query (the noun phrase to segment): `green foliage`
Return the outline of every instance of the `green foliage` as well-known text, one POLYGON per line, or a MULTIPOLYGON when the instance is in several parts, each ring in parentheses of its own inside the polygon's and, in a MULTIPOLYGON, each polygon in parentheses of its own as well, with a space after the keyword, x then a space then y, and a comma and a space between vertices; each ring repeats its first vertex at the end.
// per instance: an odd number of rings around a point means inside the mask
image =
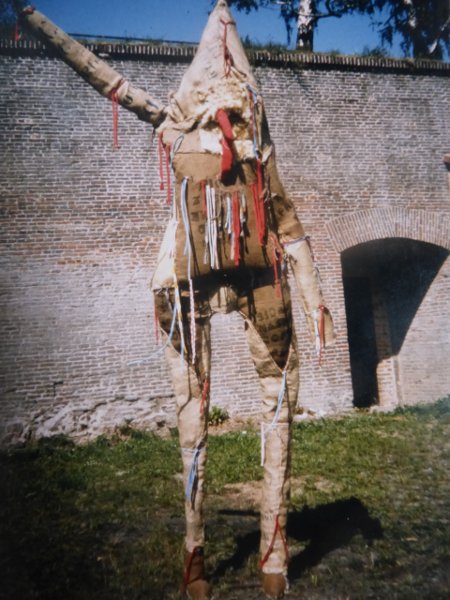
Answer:
POLYGON ((219 425, 229 419, 229 415, 228 415, 227 411, 217 406, 215 406, 210 409, 208 417, 208 423, 215 426, 219 425))
POLYGON ((247 50, 262 51, 273 52, 271 53, 280 52, 286 52, 286 47, 280 44, 276 44, 272 43, 263 44, 257 41, 252 40, 248 35, 242 40, 243 45, 247 50))
POLYGON ((209 486, 215 493, 222 493, 224 485, 257 480, 262 477, 262 471, 258 459, 260 454, 259 437, 256 432, 236 432, 218 436, 210 436, 207 475, 209 486))
MULTIPOLYGON (((326 598, 447 598, 450 557, 450 494, 449 469, 450 397, 434 405, 399 409, 391 415, 360 413, 350 417, 304 422, 293 427, 292 465, 293 477, 289 539, 292 555, 290 577, 293 597, 326 598)), ((175 435, 165 441, 151 434, 124 429, 111 438, 102 437, 92 443, 78 447, 64 437, 47 439, 25 448, 0 453, 0 533, 1 597, 10 600, 101 600, 176 599, 181 578, 184 528, 180 449, 175 435)), ((259 434, 251 430, 210 436, 207 475, 206 519, 208 524, 207 565, 218 597, 239 600, 255 600, 259 597, 258 546, 257 481, 261 479, 259 434)))
MULTIPOLYGON (((29 3, 24 0, 0 0, 0 37, 4 39, 13 39, 15 36, 15 31, 17 19, 17 14, 29 3)), ((26 32, 20 31, 21 39, 26 39, 30 37, 26 32)))
POLYGON ((411 55, 415 58, 427 58, 442 59, 445 53, 450 53, 450 5, 448 0, 412 0, 408 3, 403 0, 372 0, 371 5, 377 12, 378 20, 376 21, 382 44, 392 45, 394 37, 398 33, 402 39, 401 47, 406 56, 411 55))
POLYGON ((28 3, 23 0, 0 0, 0 25, 14 25, 16 21, 16 17, 17 13, 25 7, 28 3))
POLYGON ((369 15, 380 36, 381 46, 392 46, 395 36, 398 35, 402 38, 401 47, 407 57, 441 59, 450 53, 450 6, 448 0, 372 0, 313 0, 306 3, 301 0, 287 0, 280 2, 269 0, 229 0, 229 4, 247 12, 261 8, 278 7, 280 16, 285 23, 289 45, 293 29, 295 29, 300 10, 307 21, 306 29, 297 33, 304 40, 297 40, 297 46, 312 50, 313 33, 322 19, 332 17, 339 18, 347 14, 357 13, 369 15))
POLYGON ((364 46, 362 53, 362 56, 368 57, 381 58, 385 58, 389 55, 388 54, 385 48, 378 46, 374 48, 369 48, 368 46, 364 46))
POLYGON ((450 394, 446 397, 441 399, 435 403, 430 405, 428 404, 422 404, 400 407, 395 410, 395 415, 421 415, 433 417, 442 421, 447 421, 450 417, 450 394))

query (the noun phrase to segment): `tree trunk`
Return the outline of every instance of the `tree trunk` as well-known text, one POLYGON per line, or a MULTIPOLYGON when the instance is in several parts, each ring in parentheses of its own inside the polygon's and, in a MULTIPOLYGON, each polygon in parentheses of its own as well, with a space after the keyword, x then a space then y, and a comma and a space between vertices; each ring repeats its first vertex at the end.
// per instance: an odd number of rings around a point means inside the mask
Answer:
POLYGON ((300 0, 299 4, 297 24, 297 36, 296 49, 308 52, 313 52, 313 41, 315 21, 314 13, 315 11, 315 4, 314 0, 300 0))
POLYGON ((421 58, 428 57, 429 55, 427 44, 425 38, 422 37, 419 24, 416 7, 413 0, 403 0, 403 3, 407 11, 407 20, 408 34, 411 41, 414 58, 421 58))

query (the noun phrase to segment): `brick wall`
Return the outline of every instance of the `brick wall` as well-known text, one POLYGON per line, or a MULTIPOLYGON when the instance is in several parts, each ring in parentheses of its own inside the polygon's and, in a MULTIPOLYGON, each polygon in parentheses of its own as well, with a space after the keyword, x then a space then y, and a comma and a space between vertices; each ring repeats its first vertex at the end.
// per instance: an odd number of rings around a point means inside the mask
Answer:
MULTIPOLYGON (((157 353, 149 281, 169 213, 158 183, 156 146, 151 144, 151 129, 122 109, 119 116, 120 151, 113 151, 111 107, 68 68, 31 42, 16 48, 0 43, 0 123, 1 199, 2 203, 1 390, 0 416, 4 443, 51 433, 66 433, 79 438, 96 435, 123 423, 155 428, 174 423, 173 394, 162 352, 157 353)), ((450 249, 450 202, 447 172, 442 156, 450 151, 450 65, 386 61, 325 57, 295 57, 257 53, 252 57, 265 102, 282 178, 313 241, 327 302, 335 318, 338 340, 319 370, 299 307, 295 305, 296 328, 302 354, 300 404, 317 414, 339 413, 352 408, 353 395, 341 257, 344 252, 384 238, 408 239, 450 249)), ((450 261, 445 256, 410 324, 399 354, 389 357, 388 396, 378 399, 385 405, 434 400, 450 392, 450 329, 445 317, 449 307, 450 261)), ((259 387, 245 343, 242 323, 237 314, 213 317, 213 357, 212 402, 226 408, 231 414, 245 416, 259 412, 259 387)), ((115 47, 101 49, 125 76, 163 102, 179 82, 193 49, 115 47)))

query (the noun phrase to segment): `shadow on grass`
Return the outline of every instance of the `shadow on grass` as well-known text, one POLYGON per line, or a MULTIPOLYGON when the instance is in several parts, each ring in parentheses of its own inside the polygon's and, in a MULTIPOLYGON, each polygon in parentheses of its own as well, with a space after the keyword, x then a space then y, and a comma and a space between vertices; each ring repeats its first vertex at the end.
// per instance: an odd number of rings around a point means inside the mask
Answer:
MULTIPOLYGON (((301 577, 305 570, 316 565, 328 554, 334 550, 348 545, 355 535, 361 534, 367 542, 383 537, 383 531, 379 519, 371 517, 365 505, 356 498, 352 497, 347 499, 341 500, 311 508, 306 507, 299 511, 290 512, 288 517, 287 532, 288 537, 307 544, 304 550, 291 558, 289 568, 289 577, 292 581, 301 577)), ((260 535, 259 530, 254 530, 236 538, 237 549, 231 557, 219 563, 212 577, 213 581, 223 577, 229 569, 237 570, 244 567, 251 554, 258 552, 260 535)), ((254 511, 244 511, 222 510, 220 514, 246 517, 251 516, 259 517, 258 513, 254 511)))

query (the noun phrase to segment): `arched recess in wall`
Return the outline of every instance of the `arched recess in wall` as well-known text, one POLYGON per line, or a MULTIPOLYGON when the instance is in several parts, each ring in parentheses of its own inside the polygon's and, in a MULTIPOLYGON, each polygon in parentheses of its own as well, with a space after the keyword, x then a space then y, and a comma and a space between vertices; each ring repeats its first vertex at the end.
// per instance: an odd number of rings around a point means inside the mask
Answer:
POLYGON ((349 348, 355 406, 367 406, 377 404, 388 406, 434 401, 450 394, 450 326, 447 317, 450 307, 450 214, 404 209, 373 209, 347 215, 327 224, 336 249, 340 252, 345 299, 349 348))

